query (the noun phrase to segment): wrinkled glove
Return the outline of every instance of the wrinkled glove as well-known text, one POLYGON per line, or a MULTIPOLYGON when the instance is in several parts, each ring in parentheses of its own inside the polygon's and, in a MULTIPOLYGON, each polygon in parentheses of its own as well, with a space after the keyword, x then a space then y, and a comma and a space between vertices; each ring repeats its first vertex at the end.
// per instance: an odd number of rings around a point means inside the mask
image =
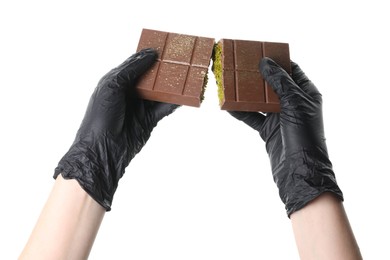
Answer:
POLYGON ((159 120, 173 112, 179 106, 175 105, 144 100, 137 97, 135 86, 137 78, 141 75, 155 62, 157 55, 153 49, 145 49, 133 55, 116 68, 107 73, 99 82, 89 101, 86 113, 72 145, 69 150, 60 161, 55 171, 54 178, 61 174, 66 179, 76 179, 84 190, 95 200, 108 211, 111 209, 112 200, 120 179, 123 175, 126 168, 132 159, 142 148, 150 136, 153 129, 157 124, 159 120))
POLYGON ((292 77, 270 58, 263 58, 260 64, 260 70, 263 76, 280 98, 281 113, 269 113, 265 115, 253 112, 229 112, 232 116, 244 122, 259 132, 261 137, 266 143, 266 149, 269 156, 274 180, 279 190, 280 197, 285 205, 288 217, 324 192, 333 192, 339 199, 343 200, 343 195, 337 184, 327 150, 324 133, 322 111, 322 96, 316 87, 306 76, 297 64, 292 62, 292 77))

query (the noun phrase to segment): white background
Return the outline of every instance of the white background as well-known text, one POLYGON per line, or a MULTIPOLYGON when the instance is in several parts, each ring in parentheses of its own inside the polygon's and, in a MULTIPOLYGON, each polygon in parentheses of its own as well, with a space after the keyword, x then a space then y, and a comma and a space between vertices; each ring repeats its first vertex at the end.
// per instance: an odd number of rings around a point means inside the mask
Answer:
MULTIPOLYGON (((388 114, 389 64, 389 11, 384 1, 228 1, 31 1, 0 1, 0 183, 1 212, 0 217, 0 259, 16 259, 26 242, 53 184, 52 174, 57 163, 70 146, 81 121, 90 96, 99 79, 108 71, 135 52, 142 28, 147 28, 207 37, 289 42, 291 59, 298 63, 323 94, 325 129, 329 152, 339 184, 345 194, 345 207, 365 259, 390 259, 389 244, 389 138, 388 114)), ((256 132, 219 109, 214 78, 211 74, 202 108, 182 107, 159 123, 143 150, 133 160, 119 184, 111 212, 106 215, 89 259, 298 259, 291 227, 272 177, 263 141, 256 132)))

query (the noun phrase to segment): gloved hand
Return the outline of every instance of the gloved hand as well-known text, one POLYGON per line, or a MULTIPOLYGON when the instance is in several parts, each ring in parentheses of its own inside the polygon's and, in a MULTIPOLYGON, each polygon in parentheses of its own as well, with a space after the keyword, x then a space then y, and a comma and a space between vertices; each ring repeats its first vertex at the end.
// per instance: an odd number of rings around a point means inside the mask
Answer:
POLYGON ((232 116, 244 122, 259 132, 261 137, 266 143, 266 149, 269 156, 274 180, 277 185, 281 199, 285 205, 288 217, 324 192, 332 192, 343 201, 343 195, 337 184, 327 150, 324 133, 322 111, 322 96, 316 87, 306 76, 297 64, 292 62, 292 77, 270 58, 263 58, 260 64, 260 70, 264 78, 278 95, 280 99, 281 113, 269 113, 265 115, 253 112, 229 112, 232 116))
POLYGON ((172 113, 179 105, 175 105, 144 100, 137 98, 135 87, 137 78, 141 75, 155 62, 157 55, 153 49, 145 49, 133 55, 117 67, 108 72, 99 82, 89 101, 86 113, 72 145, 69 150, 60 161, 55 171, 54 178, 61 174, 66 179, 76 179, 84 190, 96 201, 108 211, 111 209, 112 200, 118 184, 119 179, 123 176, 125 169, 133 158, 142 148, 150 136, 153 129, 162 118, 172 113))

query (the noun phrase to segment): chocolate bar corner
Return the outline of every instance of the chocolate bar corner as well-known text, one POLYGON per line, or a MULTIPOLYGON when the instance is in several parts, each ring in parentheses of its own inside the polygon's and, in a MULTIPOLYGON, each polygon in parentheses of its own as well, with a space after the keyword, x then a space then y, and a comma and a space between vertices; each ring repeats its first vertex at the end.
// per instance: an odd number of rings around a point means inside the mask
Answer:
POLYGON ((157 62, 141 77, 137 85, 137 90, 141 98, 156 101, 199 107, 204 97, 204 93, 207 82, 207 76, 215 41, 213 38, 159 31, 157 30, 143 29, 138 46, 137 51, 146 48, 152 48, 156 50, 158 54, 157 62))

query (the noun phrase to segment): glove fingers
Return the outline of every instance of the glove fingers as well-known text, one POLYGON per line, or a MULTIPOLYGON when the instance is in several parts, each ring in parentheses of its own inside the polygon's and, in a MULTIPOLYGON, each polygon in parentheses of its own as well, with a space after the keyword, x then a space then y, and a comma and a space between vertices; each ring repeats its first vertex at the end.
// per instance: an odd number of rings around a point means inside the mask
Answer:
POLYGON ((159 102, 155 101, 150 101, 153 102, 152 111, 156 123, 160 120, 166 116, 167 116, 174 112, 180 105, 168 103, 159 102))
POLYGON ((318 90, 301 69, 298 64, 294 63, 296 62, 291 62, 292 70, 292 77, 293 79, 304 92, 314 98, 322 95, 320 93, 318 90))
POLYGON ((260 130, 262 127, 266 118, 267 117, 257 112, 253 112, 233 111, 228 111, 228 113, 237 119, 241 121, 242 121, 255 130, 260 131, 260 130))

